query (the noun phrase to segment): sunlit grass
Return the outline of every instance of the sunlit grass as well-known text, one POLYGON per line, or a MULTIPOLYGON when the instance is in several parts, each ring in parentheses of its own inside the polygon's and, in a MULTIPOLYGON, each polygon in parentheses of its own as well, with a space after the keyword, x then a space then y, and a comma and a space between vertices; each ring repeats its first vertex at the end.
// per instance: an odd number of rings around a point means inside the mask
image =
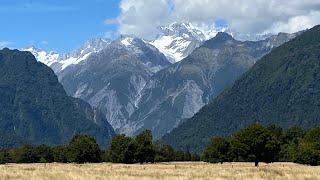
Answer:
POLYGON ((260 167, 256 168, 253 163, 235 163, 213 164, 188 162, 186 163, 166 163, 142 165, 138 164, 131 165, 103 163, 97 164, 84 164, 80 165, 76 164, 60 164, 56 163, 48 164, 14 164, 0 165, 0 180, 11 179, 16 179, 29 180, 44 179, 48 180, 52 179, 57 180, 77 180, 100 179, 125 180, 137 179, 141 180, 148 179, 182 180, 189 179, 268 179, 272 180, 279 179, 320 179, 320 167, 315 167, 295 164, 293 163, 282 163, 260 164, 260 167))

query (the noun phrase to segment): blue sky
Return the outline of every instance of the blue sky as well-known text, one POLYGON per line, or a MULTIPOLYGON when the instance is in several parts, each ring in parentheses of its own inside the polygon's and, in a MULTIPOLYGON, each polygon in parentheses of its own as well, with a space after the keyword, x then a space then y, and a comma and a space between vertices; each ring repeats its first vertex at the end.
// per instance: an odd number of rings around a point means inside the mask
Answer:
POLYGON ((88 39, 96 37, 103 37, 106 33, 111 31, 116 32, 116 25, 109 24, 109 26, 103 22, 107 19, 114 18, 119 14, 119 0, 1 0, 0 13, 0 21, 1 25, 0 32, 0 45, 6 45, 13 48, 19 48, 34 45, 37 47, 48 50, 54 50, 60 52, 67 52, 80 46, 88 39))

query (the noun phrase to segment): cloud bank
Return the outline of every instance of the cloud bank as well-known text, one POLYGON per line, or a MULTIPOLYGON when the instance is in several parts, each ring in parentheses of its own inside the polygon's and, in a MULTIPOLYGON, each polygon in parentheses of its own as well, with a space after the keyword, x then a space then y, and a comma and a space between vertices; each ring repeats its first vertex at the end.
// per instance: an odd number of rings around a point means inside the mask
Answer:
POLYGON ((166 25, 172 22, 189 22, 209 26, 219 26, 218 22, 222 20, 226 22, 229 28, 233 31, 245 34, 259 34, 268 33, 287 32, 291 33, 308 28, 320 23, 320 0, 254 0, 247 0, 162 0, 122 0, 119 5, 121 12, 115 19, 107 20, 106 23, 118 23, 119 33, 124 34, 131 34, 143 37, 150 37, 156 31, 156 27, 160 25, 166 25))

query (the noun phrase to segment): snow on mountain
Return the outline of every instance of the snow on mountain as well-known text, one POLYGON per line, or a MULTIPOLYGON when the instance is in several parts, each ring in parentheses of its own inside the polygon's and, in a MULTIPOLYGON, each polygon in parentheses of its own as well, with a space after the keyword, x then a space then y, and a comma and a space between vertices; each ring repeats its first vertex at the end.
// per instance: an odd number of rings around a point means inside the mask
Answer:
POLYGON ((137 56, 147 68, 149 70, 154 73, 170 65, 171 64, 163 53, 158 49, 151 44, 139 38, 137 38, 130 36, 123 35, 118 39, 113 42, 115 43, 129 51, 133 54, 137 56))
POLYGON ((57 74, 61 83, 64 87, 67 93, 71 96, 85 100, 92 106, 102 110, 108 121, 118 133, 132 134, 142 125, 131 124, 130 117, 138 107, 138 104, 141 98, 141 93, 147 82, 154 73, 160 70, 171 65, 165 56, 153 46, 138 38, 134 38, 129 36, 122 36, 114 41, 97 53, 92 52, 87 59, 77 64, 69 66, 57 74))
MULTIPOLYGON (((142 46, 148 46, 155 51, 159 51, 165 55, 168 60, 172 63, 178 62, 190 54, 193 50, 201 45, 205 41, 213 37, 220 31, 225 31, 224 29, 210 28, 206 29, 192 25, 191 23, 179 23, 175 22, 167 26, 159 26, 159 33, 157 38, 147 42, 141 39, 128 36, 123 36, 114 41, 121 41, 119 42, 130 50, 139 55, 143 54, 143 50, 142 46)), ((96 53, 98 52, 110 44, 112 41, 107 39, 99 38, 95 38, 97 39, 92 39, 85 43, 82 47, 75 51, 71 53, 59 55, 58 53, 52 52, 48 52, 32 47, 21 49, 23 50, 32 52, 38 60, 49 66, 54 66, 54 71, 61 71, 65 69, 71 65, 77 64, 87 59, 92 53, 96 53)), ((161 69, 163 67, 158 67, 152 66, 152 71, 155 72, 161 69)))
POLYGON ((180 61, 191 53, 195 49, 200 46, 203 42, 213 37, 220 31, 225 31, 225 29, 216 29, 214 28, 210 29, 206 29, 194 26, 190 23, 179 23, 175 22, 167 26, 161 26, 158 28, 160 32, 156 39, 149 42, 157 48, 169 59, 171 63, 174 63, 180 61))
POLYGON ((60 55, 59 54, 52 51, 48 52, 45 51, 34 47, 35 46, 30 46, 32 47, 29 47, 21 49, 23 51, 28 51, 32 53, 36 58, 39 61, 47 65, 47 66, 51 66, 53 63, 57 62, 60 57, 60 55))
POLYGON ((88 41, 81 47, 77 50, 71 53, 60 55, 58 53, 51 51, 49 52, 36 48, 33 46, 26 48, 21 49, 21 50, 30 52, 35 56, 37 60, 45 64, 50 67, 52 67, 55 72, 57 73, 65 69, 71 65, 79 64, 81 62, 87 59, 92 53, 96 53, 100 51, 111 43, 111 40, 99 38, 95 39, 92 39, 88 41))
POLYGON ((133 38, 131 37, 125 37, 121 39, 121 43, 126 46, 128 47, 132 45, 133 38))
POLYGON ((111 42, 111 40, 107 39, 97 38, 99 39, 92 39, 85 43, 82 47, 77 50, 73 52, 63 56, 59 61, 59 62, 61 65, 61 67, 59 71, 61 71, 68 67, 68 66, 78 64, 83 61, 87 59, 92 53, 96 53, 100 51, 104 48, 108 46, 111 42))

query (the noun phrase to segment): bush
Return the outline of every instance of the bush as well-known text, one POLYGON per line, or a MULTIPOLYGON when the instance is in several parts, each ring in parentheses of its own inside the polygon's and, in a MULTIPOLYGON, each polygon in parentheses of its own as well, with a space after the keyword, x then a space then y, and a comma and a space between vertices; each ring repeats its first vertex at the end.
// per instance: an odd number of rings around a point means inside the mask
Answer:
POLYGON ((37 155, 39 159, 40 157, 39 162, 42 163, 50 163, 54 161, 54 157, 53 152, 51 147, 45 145, 41 145, 37 147, 36 146, 35 151, 37 155))
POLYGON ((68 162, 68 158, 67 156, 68 152, 68 148, 65 146, 55 146, 57 147, 53 147, 52 150, 53 152, 54 162, 59 162, 64 163, 68 162))
POLYGON ((39 161, 40 159, 34 147, 29 145, 25 145, 15 150, 15 161, 19 163, 35 163, 39 161))
POLYGON ((307 142, 301 142, 301 143, 298 148, 297 154, 297 158, 295 160, 296 163, 306 164, 314 166, 320 165, 320 151, 316 148, 315 148, 314 144, 307 142))
POLYGON ((155 153, 155 160, 153 161, 158 162, 167 162, 174 161, 175 159, 175 152, 173 148, 171 146, 162 144, 160 142, 156 142, 158 143, 155 143, 154 147, 155 153))
POLYGON ((6 150, 0 150, 0 164, 3 164, 8 163, 12 161, 12 159, 8 151, 6 150))

